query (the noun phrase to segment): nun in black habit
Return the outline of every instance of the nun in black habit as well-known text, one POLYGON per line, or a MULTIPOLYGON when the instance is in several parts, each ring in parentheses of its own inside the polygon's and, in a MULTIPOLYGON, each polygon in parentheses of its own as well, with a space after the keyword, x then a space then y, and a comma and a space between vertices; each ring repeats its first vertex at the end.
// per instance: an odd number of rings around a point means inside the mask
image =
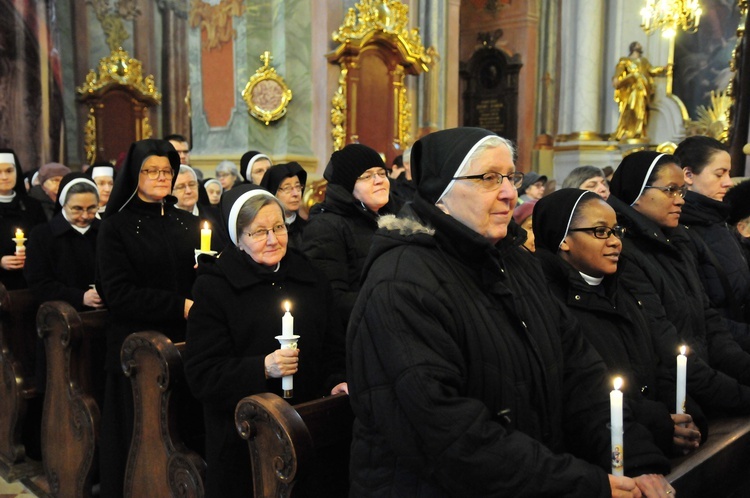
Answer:
POLYGON ((288 242, 290 247, 301 248, 304 228, 308 224, 306 220, 299 215, 299 210, 302 204, 302 196, 306 183, 307 173, 297 161, 288 163, 275 165, 268 169, 264 175, 260 185, 280 200, 284 207, 284 215, 288 230, 288 242))
POLYGON ((26 282, 22 271, 25 260, 25 252, 16 256, 16 243, 13 239, 18 229, 22 230, 27 238, 33 227, 46 222, 46 217, 40 203, 27 195, 23 174, 19 160, 12 149, 0 148, 0 280, 8 290, 26 288, 26 282))
POLYGON ((96 290, 91 287, 95 280, 95 254, 100 221, 96 217, 99 199, 97 185, 83 173, 74 172, 67 175, 61 181, 56 209, 56 213, 50 221, 34 228, 27 244, 27 257, 24 273, 30 289, 39 303, 55 300, 65 301, 79 311, 84 311, 104 307, 96 290))
POLYGON ((101 429, 101 496, 114 497, 122 496, 124 475, 133 422, 133 405, 130 382, 124 375, 120 363, 120 349, 125 338, 131 333, 146 330, 160 331, 174 342, 184 341, 187 315, 192 304, 191 290, 194 279, 194 251, 200 244, 199 218, 174 206, 176 199, 170 195, 179 170, 179 156, 171 144, 163 140, 148 139, 133 143, 117 179, 100 227, 97 256, 97 287, 111 314, 112 323, 107 333, 107 353, 105 361, 107 379, 101 429))

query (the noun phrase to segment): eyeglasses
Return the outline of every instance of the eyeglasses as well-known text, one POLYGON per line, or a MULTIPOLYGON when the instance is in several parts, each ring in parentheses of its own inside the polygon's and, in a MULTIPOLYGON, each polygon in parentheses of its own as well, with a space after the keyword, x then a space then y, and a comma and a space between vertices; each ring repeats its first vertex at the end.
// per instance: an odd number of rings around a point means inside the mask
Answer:
POLYGON ((235 176, 234 174, 225 172, 221 172, 217 173, 217 178, 225 178, 231 176, 235 176))
POLYGON ((286 224, 279 224, 269 229, 262 228, 250 233, 250 232, 244 233, 249 236, 253 241, 258 242, 263 240, 267 240, 268 234, 272 231, 276 237, 287 235, 288 231, 286 224))
POLYGON ((297 184, 295 185, 288 185, 282 188, 278 188, 277 192, 283 192, 284 194, 288 194, 292 192, 293 191, 299 192, 301 193, 304 189, 304 188, 301 184, 297 184))
POLYGON ((183 184, 177 184, 173 187, 173 191, 179 191, 184 190, 189 187, 191 189, 196 189, 198 185, 198 182, 194 181, 193 181, 183 184))
POLYGON ((666 193, 669 197, 676 198, 679 194, 679 197, 684 198, 688 190, 688 186, 685 184, 682 186, 671 185, 666 187, 656 186, 647 186, 644 188, 654 188, 666 193))
POLYGON ((142 174, 145 173, 149 179, 154 180, 158 179, 162 173, 166 179, 170 179, 173 177, 174 173, 172 169, 167 170, 155 169, 145 169, 141 171, 142 174))
POLYGON ((383 179, 387 177, 387 171, 384 169, 380 169, 374 172, 367 172, 357 178, 357 181, 368 181, 377 177, 383 179))
POLYGON ((93 206, 86 208, 79 206, 68 206, 64 206, 73 214, 78 215, 82 214, 84 211, 91 215, 95 215, 98 211, 98 206, 93 206))
POLYGON ((575 232, 579 231, 590 232, 594 235, 595 238, 602 239, 608 239, 612 235, 619 239, 623 238, 626 231, 625 227, 617 226, 612 227, 601 226, 593 227, 570 228, 567 232, 575 232))
POLYGON ((493 191, 499 189, 504 178, 507 178, 510 183, 516 188, 520 187, 523 181, 524 175, 522 172, 515 172, 505 175, 495 172, 488 172, 483 174, 454 177, 451 179, 456 180, 480 180, 479 184, 482 189, 486 191, 493 191))

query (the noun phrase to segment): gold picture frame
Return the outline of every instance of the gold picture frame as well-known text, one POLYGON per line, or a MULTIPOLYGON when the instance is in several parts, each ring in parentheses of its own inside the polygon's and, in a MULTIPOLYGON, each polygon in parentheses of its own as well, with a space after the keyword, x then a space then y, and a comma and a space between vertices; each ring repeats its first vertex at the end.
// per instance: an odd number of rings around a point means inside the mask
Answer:
POLYGON ((282 77, 277 74, 275 69, 270 66, 271 55, 269 51, 265 51, 260 57, 263 64, 249 80, 242 93, 243 99, 248 107, 249 114, 268 125, 271 121, 275 121, 281 118, 286 114, 288 105, 292 98, 292 92, 282 77))

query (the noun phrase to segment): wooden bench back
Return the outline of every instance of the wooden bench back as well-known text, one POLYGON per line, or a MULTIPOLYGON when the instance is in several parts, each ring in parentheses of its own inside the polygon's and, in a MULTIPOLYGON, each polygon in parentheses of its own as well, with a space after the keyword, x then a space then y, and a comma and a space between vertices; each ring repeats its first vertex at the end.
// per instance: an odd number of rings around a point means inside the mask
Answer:
POLYGON ((26 450, 22 436, 29 399, 37 395, 35 375, 36 341, 35 319, 36 307, 32 294, 28 289, 9 291, 0 283, 0 401, 0 468, 0 474, 7 480, 13 480, 38 471, 38 465, 25 466, 26 450))
POLYGON ((52 495, 62 497, 73 496, 86 498, 91 496, 93 468, 99 435, 100 419, 100 406, 103 400, 104 359, 106 348, 106 331, 109 321, 109 313, 105 310, 78 313, 70 304, 62 301, 42 303, 37 315, 37 329, 39 337, 44 341, 47 361, 47 372, 42 423, 42 450, 44 467, 52 495))
POLYGON ((299 494, 331 497, 348 496, 348 463, 354 417, 346 394, 331 396, 293 406, 275 394, 263 393, 244 398, 238 405, 235 412, 236 427, 241 436, 248 441, 253 475, 253 491, 256 498, 264 497, 285 498, 299 494))
POLYGON ((182 410, 174 398, 175 390, 184 385, 184 373, 181 352, 184 348, 184 343, 173 344, 165 335, 155 332, 140 332, 131 335, 124 341, 121 352, 121 359, 125 375, 131 378, 134 401, 134 425, 124 484, 125 497, 159 496, 204 497, 205 462, 198 454, 185 446, 177 428, 177 411, 180 417, 191 416, 188 410, 182 410))

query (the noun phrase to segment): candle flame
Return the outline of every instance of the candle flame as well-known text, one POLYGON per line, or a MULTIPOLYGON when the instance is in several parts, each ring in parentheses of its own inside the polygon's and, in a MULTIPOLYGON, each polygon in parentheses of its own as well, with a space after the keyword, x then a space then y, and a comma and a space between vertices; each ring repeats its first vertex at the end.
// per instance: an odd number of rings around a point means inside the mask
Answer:
POLYGON ((207 221, 204 221, 204 223, 203 228, 205 229, 209 229, 209 225, 207 221))
POLYGON ((24 236, 24 235, 23 231, 19 228, 20 229, 16 229, 15 236, 16 234, 16 238, 23 238, 24 236))
POLYGON ((687 349, 685 345, 682 345, 680 348, 680 353, 681 355, 685 355, 687 349))
POLYGON ((284 302, 284 307, 286 311, 286 312, 290 312, 291 306, 291 304, 288 300, 284 302))
POLYGON ((614 389, 619 391, 622 386, 623 381, 621 377, 616 377, 613 382, 614 389))

